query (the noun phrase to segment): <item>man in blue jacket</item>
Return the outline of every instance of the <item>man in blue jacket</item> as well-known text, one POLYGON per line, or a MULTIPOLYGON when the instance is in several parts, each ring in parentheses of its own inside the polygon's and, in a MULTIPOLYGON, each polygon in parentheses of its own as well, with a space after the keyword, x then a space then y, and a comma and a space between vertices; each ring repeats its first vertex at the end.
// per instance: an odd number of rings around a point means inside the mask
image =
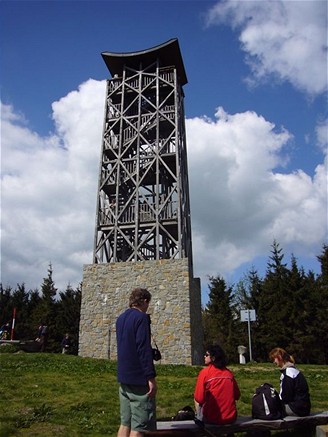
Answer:
POLYGON ((129 308, 119 316, 116 322, 117 349, 118 361, 118 381, 120 385, 119 391, 121 424, 117 436, 120 437, 143 437, 146 430, 156 430, 156 403, 155 398, 157 390, 156 374, 154 364, 151 344, 150 321, 148 314, 146 314, 152 296, 148 290, 141 288, 137 288, 132 291, 129 300, 129 308))

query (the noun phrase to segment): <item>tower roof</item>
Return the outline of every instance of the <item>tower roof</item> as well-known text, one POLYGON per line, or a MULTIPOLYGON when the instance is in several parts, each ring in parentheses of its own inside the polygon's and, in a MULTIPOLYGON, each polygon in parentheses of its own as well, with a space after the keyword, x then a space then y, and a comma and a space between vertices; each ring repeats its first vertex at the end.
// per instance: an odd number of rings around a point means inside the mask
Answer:
POLYGON ((137 69, 140 68, 140 63, 144 66, 150 65, 159 59, 161 67, 170 66, 174 65, 176 67, 180 85, 184 85, 188 82, 179 46, 178 39, 174 38, 169 40, 166 42, 148 49, 135 52, 122 53, 104 52, 101 53, 109 71, 114 78, 115 73, 120 76, 122 75, 123 69, 126 66, 137 69))

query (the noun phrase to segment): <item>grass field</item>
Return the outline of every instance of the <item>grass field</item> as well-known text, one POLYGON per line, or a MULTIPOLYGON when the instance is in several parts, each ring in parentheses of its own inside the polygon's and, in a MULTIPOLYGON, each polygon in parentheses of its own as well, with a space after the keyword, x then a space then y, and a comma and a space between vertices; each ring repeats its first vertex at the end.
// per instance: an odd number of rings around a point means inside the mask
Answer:
MULTIPOLYGON (((68 355, 56 354, 0 353, 0 437, 25 436, 41 437, 62 436, 73 437, 77 436, 112 437, 116 436, 119 423, 118 385, 116 379, 116 363, 106 360, 91 359, 68 355)), ((170 418, 181 408, 186 405, 193 405, 193 390, 200 367, 165 365, 156 365, 158 376, 157 416, 159 420, 170 418)), ((251 397, 256 387, 263 382, 269 382, 277 388, 279 384, 279 371, 271 363, 228 366, 234 373, 240 387, 242 395, 237 405, 239 415, 251 415, 251 397)), ((313 411, 328 411, 328 366, 299 365, 307 378, 310 388, 313 411)))

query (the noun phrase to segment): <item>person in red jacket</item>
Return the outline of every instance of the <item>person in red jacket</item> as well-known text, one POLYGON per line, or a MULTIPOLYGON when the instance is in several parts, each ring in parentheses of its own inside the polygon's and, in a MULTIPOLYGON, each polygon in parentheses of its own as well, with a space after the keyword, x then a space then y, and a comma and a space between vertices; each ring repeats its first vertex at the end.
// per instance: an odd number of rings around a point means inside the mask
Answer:
POLYGON ((198 419, 206 423, 210 423, 219 425, 232 423, 236 420, 237 416, 236 400, 240 399, 240 390, 232 372, 226 366, 226 357, 222 348, 218 345, 209 346, 204 356, 206 367, 200 371, 197 380, 194 394, 195 408, 198 419))

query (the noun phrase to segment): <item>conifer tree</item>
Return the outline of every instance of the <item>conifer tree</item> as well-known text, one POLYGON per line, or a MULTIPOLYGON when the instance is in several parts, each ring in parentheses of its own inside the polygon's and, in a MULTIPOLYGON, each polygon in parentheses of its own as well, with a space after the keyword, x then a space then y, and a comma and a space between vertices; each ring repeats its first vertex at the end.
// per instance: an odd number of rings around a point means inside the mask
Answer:
POLYGON ((322 359, 325 364, 328 364, 328 297, 328 245, 324 244, 322 250, 322 252, 317 258, 320 263, 321 269, 321 273, 318 278, 316 284, 317 285, 316 290, 318 303, 316 316, 318 322, 316 327, 317 331, 316 335, 320 340, 322 359))
POLYGON ((325 287, 328 286, 328 245, 324 244, 322 249, 322 253, 316 257, 320 263, 321 267, 321 272, 320 276, 319 281, 320 284, 325 287))
POLYGON ((12 310, 13 308, 11 300, 11 296, 12 288, 10 287, 3 288, 2 283, 0 285, 0 327, 10 321, 12 317, 12 310))
POLYGON ((236 333, 237 315, 233 303, 233 288, 227 285, 224 279, 218 276, 219 277, 210 277, 209 291, 209 301, 203 312, 204 333, 205 347, 209 344, 219 344, 225 351, 229 360, 234 362, 236 359, 238 342, 236 333))
POLYGON ((48 346, 47 351, 56 351, 60 349, 60 345, 58 345, 56 340, 54 336, 56 335, 56 299, 57 289, 53 280, 52 276, 53 272, 51 263, 49 265, 48 272, 48 276, 44 278, 41 287, 41 298, 38 304, 34 310, 31 319, 34 324, 35 333, 37 333, 38 328, 41 323, 47 324, 49 335, 48 346))
POLYGON ((306 275, 303 268, 298 267, 296 258, 292 254, 291 261, 291 266, 286 281, 286 288, 288 295, 288 319, 286 323, 289 333, 289 342, 285 345, 286 349, 296 357, 298 361, 305 361, 305 350, 308 349, 308 345, 315 341, 311 326, 311 319, 313 316, 314 304, 313 297, 315 283, 313 274, 306 275))
POLYGON ((259 307, 259 302, 261 294, 262 285, 262 281, 258 274, 257 270, 253 267, 247 274, 245 274, 243 279, 237 284, 237 288, 235 292, 235 299, 238 304, 239 309, 254 309, 257 311, 259 307))
MULTIPOLYGON (((259 321, 258 323, 260 304, 260 300, 262 291, 263 281, 259 276, 257 271, 253 268, 254 269, 250 270, 247 276, 248 296, 248 300, 247 305, 244 309, 251 309, 255 310, 256 320, 251 322, 252 351, 252 356, 255 361, 259 360, 261 355, 261 350, 260 346, 261 342, 258 342, 259 321)), ((244 333, 248 335, 248 327, 246 323, 243 323, 244 329, 244 333)))
POLYGON ((34 313, 39 305, 41 300, 41 297, 38 289, 37 288, 29 291, 28 310, 28 318, 29 326, 27 331, 23 333, 21 339, 33 339, 36 337, 39 320, 39 317, 38 319, 34 321, 34 313))
POLYGON ((21 285, 17 284, 17 288, 15 290, 12 294, 11 303, 12 308, 16 308, 16 315, 14 337, 16 339, 21 339, 26 336, 27 332, 29 332, 29 315, 28 311, 29 295, 25 288, 25 284, 23 282, 21 285))
POLYGON ((257 338, 257 345, 259 356, 262 360, 267 360, 268 351, 274 347, 286 347, 290 339, 290 331, 288 321, 290 309, 288 303, 290 297, 287 285, 288 269, 283 261, 284 255, 278 243, 275 240, 272 245, 271 255, 268 262, 266 275, 263 281, 259 298, 257 338))
POLYGON ((65 292, 59 292, 59 299, 57 303, 57 316, 56 320, 57 324, 58 341, 59 343, 67 332, 70 336, 73 345, 72 350, 73 353, 77 353, 78 348, 79 334, 80 309, 81 305, 81 285, 74 290, 69 284, 67 287, 65 292))

